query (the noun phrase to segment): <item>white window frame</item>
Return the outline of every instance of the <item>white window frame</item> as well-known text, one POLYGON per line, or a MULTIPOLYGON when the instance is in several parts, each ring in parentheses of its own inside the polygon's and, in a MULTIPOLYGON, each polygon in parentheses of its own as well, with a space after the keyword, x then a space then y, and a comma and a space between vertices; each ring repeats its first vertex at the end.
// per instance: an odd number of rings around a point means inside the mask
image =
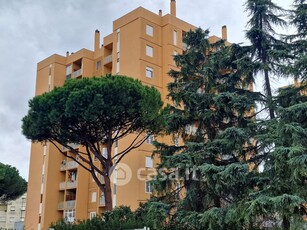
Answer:
POLYGON ((155 139, 153 134, 145 134, 149 137, 146 139, 146 143, 148 144, 152 144, 155 139))
POLYGON ((96 212, 90 212, 90 220, 91 220, 96 217, 96 212))
POLYGON ((175 29, 173 32, 173 41, 174 45, 177 45, 177 32, 175 29))
POLYGON ((154 34, 153 29, 154 29, 153 26, 147 24, 146 27, 146 34, 150 36, 153 36, 153 32, 154 34))
POLYGON ((91 202, 93 203, 97 202, 97 192, 92 192, 91 195, 91 202))
POLYGON ((147 193, 152 194, 153 188, 152 183, 151 185, 151 181, 145 181, 145 193, 147 193))
POLYGON ((152 67, 148 67, 147 65, 146 70, 146 72, 145 73, 147 78, 153 78, 153 68, 152 67))
POLYGON ((146 45, 146 55, 150 57, 153 57, 153 51, 154 53, 153 48, 153 47, 148 45, 146 45))
POLYGON ((96 63, 96 70, 100 70, 101 68, 101 60, 98 60, 96 63))
POLYGON ((148 168, 153 168, 153 158, 149 156, 146 156, 145 159, 145 167, 148 168))

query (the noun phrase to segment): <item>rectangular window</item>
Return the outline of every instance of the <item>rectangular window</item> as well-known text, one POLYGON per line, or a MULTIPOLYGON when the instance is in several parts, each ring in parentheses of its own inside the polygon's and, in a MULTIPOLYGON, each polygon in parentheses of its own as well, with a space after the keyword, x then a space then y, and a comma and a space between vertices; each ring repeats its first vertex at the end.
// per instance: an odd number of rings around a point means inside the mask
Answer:
POLYGON ((150 67, 146 67, 146 77, 151 78, 153 77, 153 68, 150 67))
POLYGON ((96 217, 96 212, 90 212, 90 219, 92 219, 96 217))
POLYGON ((146 55, 150 57, 153 57, 153 47, 146 45, 146 55))
POLYGON ((174 139, 174 144, 177 148, 179 145, 179 139, 180 138, 176 137, 174 139))
POLYGON ((11 206, 10 209, 10 211, 14 212, 16 210, 15 206, 11 206))
POLYGON ((108 157, 107 150, 108 149, 104 147, 102 150, 102 156, 107 159, 108 157))
POLYGON ((72 72, 72 65, 68 65, 66 68, 66 76, 70 75, 72 72))
POLYGON ((91 202, 95 203, 93 202, 96 202, 97 194, 96 192, 92 192, 91 201, 91 202))
POLYGON ((145 134, 149 137, 146 139, 146 143, 148 144, 152 144, 154 140, 154 135, 150 134, 152 135, 149 134, 145 134))
POLYGON ((119 64, 121 63, 117 62, 116 65, 116 74, 118 74, 120 70, 120 65, 119 64))
POLYGON ((148 156, 146 156, 145 159, 145 167, 148 168, 153 168, 153 158, 148 156))
POLYGON ((146 181, 145 184, 145 192, 148 193, 152 193, 153 189, 153 187, 151 181, 146 181))
POLYGON ((176 65, 175 58, 176 55, 178 55, 177 51, 175 49, 174 54, 174 58, 173 56, 174 61, 174 65, 176 65))
POLYGON ((173 39, 174 45, 177 45, 177 31, 174 31, 173 34, 173 39))
POLYGON ((64 213, 64 221, 69 223, 73 223, 75 220, 75 210, 65 210, 64 213))
POLYGON ((96 70, 100 70, 101 68, 101 61, 97 61, 96 64, 96 70))
POLYGON ((146 34, 150 36, 153 36, 153 27, 149 25, 146 25, 146 34))

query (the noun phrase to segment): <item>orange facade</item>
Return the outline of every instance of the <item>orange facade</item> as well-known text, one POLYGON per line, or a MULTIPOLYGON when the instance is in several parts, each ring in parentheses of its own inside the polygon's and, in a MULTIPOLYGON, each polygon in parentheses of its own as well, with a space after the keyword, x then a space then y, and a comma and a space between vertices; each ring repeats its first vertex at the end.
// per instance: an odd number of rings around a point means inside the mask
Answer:
MULTIPOLYGON (((95 31, 94 50, 82 49, 75 53, 68 53, 64 56, 55 54, 38 63, 37 67, 36 96, 51 90, 56 86, 60 86, 69 78, 78 78, 104 75, 108 73, 124 75, 139 79, 144 84, 156 87, 161 94, 164 101, 167 97, 167 85, 171 80, 167 73, 176 68, 172 55, 183 53, 185 45, 182 41, 182 36, 184 32, 196 27, 177 18, 175 1, 171 0, 171 13, 163 16, 161 12, 155 14, 141 7, 136 9, 113 22, 113 33, 103 38, 103 44, 101 44, 99 31, 95 31)), ((104 211, 104 196, 96 185, 89 173, 82 168, 75 162, 67 159, 50 143, 42 144, 32 143, 28 187, 27 209, 25 223, 25 230, 40 229, 47 230, 51 223, 64 218, 70 221, 90 218, 104 211)), ((153 147, 150 140, 139 148, 132 151, 122 161, 123 165, 112 174, 112 182, 113 204, 117 206, 126 205, 136 210, 140 202, 145 202, 150 196, 150 188, 146 182, 146 175, 153 173, 153 167, 157 160, 151 161, 153 147)), ((117 146, 114 146, 113 152, 121 151, 129 142, 129 137, 119 141, 117 146)), ((224 26, 223 31, 223 38, 228 37, 224 26)), ((219 39, 213 35, 212 40, 219 39)))

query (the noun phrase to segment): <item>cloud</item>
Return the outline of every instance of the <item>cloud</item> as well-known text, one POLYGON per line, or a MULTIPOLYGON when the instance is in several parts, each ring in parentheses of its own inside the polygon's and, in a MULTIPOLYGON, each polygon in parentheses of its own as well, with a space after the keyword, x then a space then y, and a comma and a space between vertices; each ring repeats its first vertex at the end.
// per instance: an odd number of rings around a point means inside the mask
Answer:
MULTIPOLYGON (((65 55, 66 51, 74 52, 82 48, 93 49, 93 39, 95 29, 100 29, 102 37, 112 33, 112 22, 123 15, 140 6, 156 13, 162 8, 163 14, 169 13, 169 0, 90 0, 67 0, 63 1, 53 0, 44 1, 40 0, 0 0, 0 61, 1 65, 0 72, 0 125, 0 146, 1 162, 12 165, 19 169, 22 176, 27 179, 30 150, 30 143, 21 135, 21 119, 27 112, 28 100, 35 95, 36 63, 55 53, 65 55)), ((213 0, 209 1, 195 0, 177 0, 177 17, 196 26, 200 26, 205 29, 209 28, 213 34, 220 36, 221 32, 221 26, 226 24, 228 28, 229 40, 235 42, 245 41, 243 32, 246 21, 246 16, 243 11, 243 0, 213 0)))

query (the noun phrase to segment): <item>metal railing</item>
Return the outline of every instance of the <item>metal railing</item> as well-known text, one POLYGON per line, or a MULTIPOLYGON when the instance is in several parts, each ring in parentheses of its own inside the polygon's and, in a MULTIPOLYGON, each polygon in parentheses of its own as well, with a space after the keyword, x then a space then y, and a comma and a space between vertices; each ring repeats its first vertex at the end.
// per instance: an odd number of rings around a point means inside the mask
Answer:
POLYGON ((100 196, 99 201, 99 206, 105 206, 105 197, 104 196, 100 196))
POLYGON ((106 65, 112 62, 112 55, 109 55, 105 57, 104 60, 104 65, 106 65))
POLYGON ((66 182, 66 187, 67 189, 72 188, 76 188, 77 186, 77 181, 70 181, 66 182))
POLYGON ((59 202, 58 205, 58 210, 63 210, 64 208, 64 202, 62 201, 63 202, 59 202))
POLYGON ((65 204, 65 208, 68 209, 74 209, 76 205, 76 200, 69 200, 71 201, 66 201, 65 204))
POLYGON ((70 170, 68 169, 73 169, 78 167, 78 163, 75 161, 69 161, 68 163, 67 161, 66 168, 66 169, 70 170))
POLYGON ((60 182, 59 187, 60 190, 64 190, 65 188, 66 182, 60 182))
POLYGON ((78 70, 77 70, 72 73, 72 78, 75 78, 82 75, 82 68, 78 70))

